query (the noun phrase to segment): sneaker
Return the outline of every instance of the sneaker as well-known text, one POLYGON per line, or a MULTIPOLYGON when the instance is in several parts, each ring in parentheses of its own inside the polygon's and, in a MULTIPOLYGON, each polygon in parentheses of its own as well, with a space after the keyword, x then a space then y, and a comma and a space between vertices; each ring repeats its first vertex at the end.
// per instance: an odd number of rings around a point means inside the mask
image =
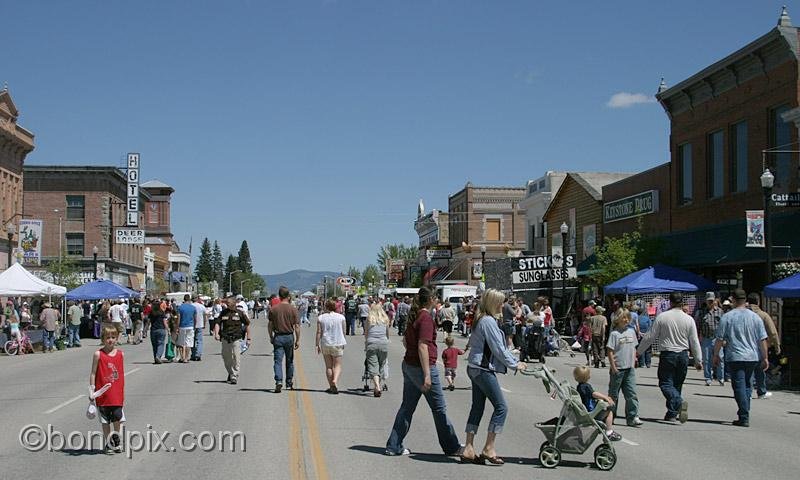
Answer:
POLYGON ((627 425, 633 427, 638 427, 642 426, 644 422, 637 416, 632 419, 628 421, 627 420, 627 425))
POLYGON ((406 448, 405 448, 400 452, 393 452, 389 450, 385 450, 385 455, 390 456, 401 456, 410 455, 410 450, 406 448))
POLYGON ((293 390, 293 382, 291 381, 287 381, 286 384, 286 388, 290 390, 293 390))
POLYGON ((681 424, 685 423, 688 419, 688 402, 684 399, 681 404, 678 416, 678 419, 681 424))
POLYGON ((758 395, 757 399, 767 399, 772 397, 772 392, 766 392, 766 393, 762 395, 758 395))
POLYGON ((455 386, 453 385, 451 385, 448 387, 449 391, 453 391, 455 390, 455 386))
POLYGON ((677 416, 672 416, 668 414, 663 418, 664 422, 671 424, 678 424, 678 420, 677 416))
POLYGON ((108 445, 105 445, 103 449, 103 453, 107 455, 112 455, 114 454, 114 450, 112 446, 107 444, 108 445))
POLYGON ((712 382, 712 380, 710 379, 706 379, 705 381, 705 385, 707 386, 711 386, 712 382))
POLYGON ((724 386, 725 384, 724 380, 718 380, 718 382, 720 386, 724 386))
POLYGON ((749 421, 734 420, 732 423, 733 426, 744 427, 749 427, 749 421))
POLYGON ((229 383, 232 385, 236 385, 238 383, 238 379, 234 377, 233 379, 232 377, 229 383))
POLYGON ((612 433, 607 434, 609 440, 614 441, 620 441, 622 438, 622 436, 616 432, 614 431, 610 432, 612 433))
POLYGON ((280 393, 282 389, 282 384, 280 383, 276 383, 275 388, 275 393, 280 393))

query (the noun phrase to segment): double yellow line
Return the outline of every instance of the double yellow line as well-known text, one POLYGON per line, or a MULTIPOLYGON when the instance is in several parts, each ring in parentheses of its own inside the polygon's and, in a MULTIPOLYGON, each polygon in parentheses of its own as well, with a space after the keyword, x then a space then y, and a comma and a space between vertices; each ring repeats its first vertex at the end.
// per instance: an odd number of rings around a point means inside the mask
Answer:
POLYGON ((299 350, 295 352, 294 360, 296 379, 295 384, 303 391, 290 390, 288 395, 289 407, 289 472, 291 480, 305 480, 311 478, 318 480, 328 480, 329 476, 321 445, 318 426, 311 399, 306 389, 307 385, 306 378, 299 350), (302 409, 307 433, 309 450, 313 466, 313 472, 309 472, 305 459, 304 441, 301 426, 301 419, 298 415, 298 408, 302 409))

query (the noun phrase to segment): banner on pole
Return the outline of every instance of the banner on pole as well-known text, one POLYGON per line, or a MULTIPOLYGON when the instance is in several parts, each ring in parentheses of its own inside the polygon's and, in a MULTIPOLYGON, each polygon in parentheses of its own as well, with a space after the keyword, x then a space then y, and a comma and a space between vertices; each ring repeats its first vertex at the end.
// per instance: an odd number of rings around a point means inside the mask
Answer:
POLYGON ((764 237, 764 214, 763 210, 746 210, 746 247, 765 248, 764 237))
POLYGON ((21 219, 19 222, 19 233, 18 231, 19 245, 23 252, 23 259, 24 265, 41 265, 42 225, 44 221, 37 219, 21 219))

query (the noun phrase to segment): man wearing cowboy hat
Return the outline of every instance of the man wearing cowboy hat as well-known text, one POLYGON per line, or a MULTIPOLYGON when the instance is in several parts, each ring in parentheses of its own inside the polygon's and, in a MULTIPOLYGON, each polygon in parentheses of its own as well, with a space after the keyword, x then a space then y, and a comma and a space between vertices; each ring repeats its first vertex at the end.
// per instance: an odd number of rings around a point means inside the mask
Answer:
POLYGON ((605 338, 608 325, 608 320, 604 315, 605 309, 601 306, 595 306, 596 315, 589 318, 589 324, 592 336, 591 345, 593 360, 593 364, 595 368, 606 368, 605 359, 605 338))
POLYGON ((40 323, 44 330, 43 335, 43 353, 46 353, 50 351, 55 351, 55 347, 54 343, 55 339, 55 332, 57 328, 57 325, 61 318, 61 314, 58 310, 53 308, 50 302, 46 302, 43 306, 44 308, 40 314, 40 323))

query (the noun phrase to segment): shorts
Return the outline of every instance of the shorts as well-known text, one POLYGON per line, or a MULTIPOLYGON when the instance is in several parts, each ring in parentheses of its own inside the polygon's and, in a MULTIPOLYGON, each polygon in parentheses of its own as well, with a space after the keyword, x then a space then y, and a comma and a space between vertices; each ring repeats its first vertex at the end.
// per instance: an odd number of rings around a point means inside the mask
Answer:
POLYGON ((190 347, 194 346, 194 327, 187 327, 185 328, 179 328, 178 337, 176 341, 176 345, 182 347, 190 347))
POLYGON ((344 346, 339 346, 335 345, 333 346, 321 346, 321 350, 322 354, 334 357, 343 357, 344 346))
POLYGON ((502 330, 506 336, 514 335, 515 331, 515 326, 512 324, 508 324, 504 323, 503 325, 502 323, 502 330))
POLYGON ((442 328, 444 332, 449 333, 447 334, 452 333, 453 326, 453 322, 448 320, 442 322, 442 328))
POLYGON ((614 407, 608 406, 604 411, 597 414, 595 418, 595 421, 602 423, 604 423, 608 415, 612 414, 613 408, 614 407))
POLYGON ((97 406, 98 416, 102 424, 108 424, 116 422, 125 422, 126 420, 124 415, 123 406, 97 406))
POLYGON ((126 331, 122 322, 112 322, 112 326, 117 330, 118 336, 120 336, 126 331))
POLYGON ((445 368, 445 377, 449 377, 454 378, 456 377, 456 368, 445 368))

